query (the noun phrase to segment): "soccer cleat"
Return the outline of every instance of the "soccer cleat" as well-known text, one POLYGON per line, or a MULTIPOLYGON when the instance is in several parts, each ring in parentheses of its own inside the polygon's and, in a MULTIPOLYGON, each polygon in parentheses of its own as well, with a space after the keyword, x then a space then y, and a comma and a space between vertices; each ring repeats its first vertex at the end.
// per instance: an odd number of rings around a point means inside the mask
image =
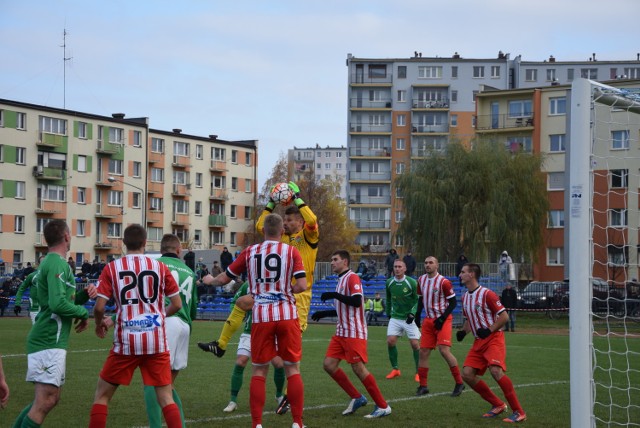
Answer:
POLYGON ((416 397, 417 396, 425 395, 429 393, 429 390, 427 386, 418 386, 416 393, 416 397))
POLYGON ((218 341, 214 341, 206 343, 200 342, 198 342, 198 347, 204 351, 213 353, 213 354, 219 358, 220 358, 224 355, 226 351, 220 347, 218 341))
POLYGON ((418 382, 419 384, 420 380, 419 373, 418 375, 417 372, 414 378, 415 382, 418 382))
POLYGON ((400 370, 396 369, 392 369, 392 370, 386 377, 386 379, 393 379, 393 378, 401 376, 401 374, 400 370))
POLYGON ((456 397, 460 396, 464 389, 465 389, 465 385, 463 384, 456 384, 452 393, 451 392, 451 397, 456 397))
POLYGON ((307 428, 306 425, 302 425, 301 427, 298 423, 295 422, 292 424, 292 428, 307 428))
POLYGON ((232 401, 230 401, 228 405, 223 409, 223 412, 227 412, 228 413, 232 412, 236 410, 238 406, 236 402, 232 401))
POLYGON ((288 399, 286 395, 285 395, 281 397, 276 397, 276 400, 278 400, 278 405, 276 409, 275 413, 279 415, 283 415, 286 414, 290 407, 288 399))
POLYGON ((495 417, 499 415, 507 410, 507 405, 503 403, 502 405, 493 407, 481 417, 485 418, 491 418, 495 417))
POLYGON ((510 423, 517 423, 522 422, 526 420, 526 413, 524 413, 520 414, 520 413, 516 411, 510 416, 504 419, 503 418, 503 422, 510 423))
POLYGON ((383 417, 391 414, 391 408, 388 404, 386 408, 380 408, 377 406, 375 406, 373 412, 368 415, 363 416, 368 419, 377 418, 383 417))
POLYGON ((364 395, 361 395, 359 398, 353 399, 350 402, 348 406, 342 413, 344 416, 349 415, 355 413, 356 410, 366 405, 368 401, 364 395))

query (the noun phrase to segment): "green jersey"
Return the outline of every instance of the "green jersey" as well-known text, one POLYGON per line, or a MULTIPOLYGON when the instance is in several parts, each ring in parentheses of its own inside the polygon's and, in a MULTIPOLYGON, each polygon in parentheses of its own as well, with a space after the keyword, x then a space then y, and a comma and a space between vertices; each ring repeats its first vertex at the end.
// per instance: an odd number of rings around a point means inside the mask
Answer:
POLYGON ((386 280, 386 294, 387 298, 386 313, 388 317, 398 319, 406 320, 407 316, 411 313, 415 314, 417 310, 418 300, 417 281, 409 276, 405 276, 399 280, 394 276, 386 280))
POLYGON ((40 309, 39 303, 37 298, 37 294, 36 277, 39 271, 40 270, 36 270, 28 275, 18 288, 15 298, 15 305, 22 305, 22 298, 25 291, 30 289, 29 300, 30 307, 29 312, 38 312, 40 309))
MULTIPOLYGON (((174 279, 179 287, 182 304, 182 308, 172 316, 177 316, 191 327, 192 321, 196 318, 197 312, 197 291, 195 284, 197 279, 195 273, 179 258, 174 254, 168 253, 157 259, 166 265, 169 269, 174 279)), ((165 302, 168 306, 170 299, 165 297, 165 302)))
POLYGON ((66 349, 68 345, 68 339, 73 321, 77 318, 84 319, 88 318, 88 310, 82 306, 89 298, 86 291, 76 292, 75 278, 65 258, 55 253, 49 253, 43 260, 38 269, 38 274, 36 278, 36 285, 38 292, 37 300, 40 306, 40 311, 27 339, 27 354, 53 348, 66 349))
MULTIPOLYGON (((235 305, 236 301, 241 297, 248 294, 248 282, 244 282, 235 294, 230 305, 231 311, 235 305)), ((244 320, 244 326, 243 333, 251 334, 252 318, 252 310, 246 312, 244 320)))

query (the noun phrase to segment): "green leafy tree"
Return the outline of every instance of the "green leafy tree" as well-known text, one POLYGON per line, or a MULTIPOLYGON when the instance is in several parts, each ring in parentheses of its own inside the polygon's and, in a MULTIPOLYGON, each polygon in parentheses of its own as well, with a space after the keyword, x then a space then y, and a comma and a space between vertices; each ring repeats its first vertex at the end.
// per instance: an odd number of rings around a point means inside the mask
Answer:
POLYGON ((505 248, 513 256, 529 261, 536 256, 538 250, 543 241, 543 225, 547 218, 548 206, 545 176, 541 173, 542 159, 539 155, 519 152, 513 153, 506 150, 504 144, 488 141, 480 141, 470 150, 460 143, 450 143, 443 154, 434 153, 427 158, 414 164, 411 171, 401 176, 394 182, 403 198, 405 216, 398 231, 412 246, 415 252, 422 254, 433 254, 445 260, 455 260, 461 252, 472 260, 493 261, 505 248))

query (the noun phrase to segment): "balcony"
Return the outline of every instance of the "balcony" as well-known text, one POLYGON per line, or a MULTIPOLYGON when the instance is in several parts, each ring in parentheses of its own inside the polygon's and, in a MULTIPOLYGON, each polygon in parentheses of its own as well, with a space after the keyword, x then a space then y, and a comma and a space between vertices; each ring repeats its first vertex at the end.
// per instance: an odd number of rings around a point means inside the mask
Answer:
POLYGON ((38 214, 54 214, 62 212, 66 205, 66 202, 59 201, 55 201, 47 200, 40 198, 37 202, 35 213, 38 214))
POLYGON ((48 133, 40 131, 38 140, 36 141, 36 145, 42 147, 58 148, 63 147, 65 141, 67 136, 63 135, 48 133))
POLYGON ((371 181, 391 181, 391 171, 375 172, 368 172, 370 171, 361 172, 349 171, 349 180, 352 181, 358 180, 371 181))
POLYGON ((353 109, 376 110, 391 110, 392 106, 392 102, 391 99, 379 100, 372 100, 360 98, 350 98, 350 108, 353 109))
POLYGON ((147 188, 147 193, 150 194, 159 194, 163 193, 164 189, 164 183, 162 182, 156 182, 150 181, 147 188))
POLYGON ((392 128, 392 124, 359 124, 350 124, 350 133, 359 133, 380 134, 387 134, 391 133, 392 128))
POLYGON ((96 242, 94 245, 94 249, 97 251, 108 251, 115 248, 119 247, 121 241, 119 238, 107 237, 99 235, 96 240, 96 242))
POLYGON ((41 165, 38 165, 33 167, 32 175, 39 180, 62 180, 66 178, 66 172, 64 169, 58 168, 45 167, 41 165))
POLYGON ((190 196, 190 185, 188 184, 173 184, 172 187, 172 196, 179 197, 183 197, 190 196))
POLYGON ((228 226, 226 221, 228 217, 224 215, 214 214, 213 215, 209 215, 208 226, 214 228, 220 227, 224 227, 228 226))
POLYGON ((507 129, 511 130, 515 128, 523 128, 523 130, 532 130, 534 125, 534 119, 533 115, 518 117, 511 117, 507 114, 499 114, 495 115, 478 115, 476 119, 476 131, 489 131, 494 132, 503 129, 507 129))
POLYGON ((175 168, 187 168, 191 166, 190 161, 190 157, 186 156, 174 155, 173 157, 172 166, 175 168))
POLYGON ((416 123, 412 124, 412 134, 417 134, 440 133, 449 133, 449 128, 448 124, 439 124, 431 125, 416 123))
POLYGON ((151 223, 162 223, 163 219, 163 213, 162 211, 157 209, 151 208, 146 214, 146 219, 148 224, 151 223))
POLYGON ((412 109, 416 110, 425 109, 449 109, 450 103, 448 98, 443 97, 443 98, 436 100, 414 99, 412 102, 412 109))
POLYGON ((163 153, 155 152, 151 151, 150 153, 149 151, 148 162, 149 164, 153 164, 158 163, 162 164, 164 159, 164 155, 163 153))
POLYGON ((118 153, 125 146, 121 143, 104 141, 102 140, 98 140, 96 150, 97 153, 102 154, 112 155, 118 153))
POLYGON ((114 186, 115 185, 115 181, 111 182, 107 179, 112 175, 109 173, 102 173, 98 172, 95 185, 98 187, 110 188, 114 186))
POLYGON ((381 230, 390 230, 390 220, 376 220, 356 219, 352 219, 356 227, 357 228, 363 230, 374 230, 372 229, 381 230))
POLYGON ((353 147, 349 147, 349 155, 352 157, 390 157, 391 151, 391 147, 375 148, 353 147))
POLYGON ((212 172, 219 173, 223 173, 227 171, 228 171, 227 162, 222 160, 211 160, 210 171, 212 172))
POLYGON ((174 213, 173 215, 171 224, 177 226, 185 226, 189 225, 189 215, 185 213, 174 213))
POLYGON ((357 72, 351 72, 349 78, 349 83, 353 85, 364 86, 391 86, 393 80, 393 76, 391 73, 387 73, 383 76, 375 76, 357 72))
POLYGON ((36 239, 34 243, 34 247, 39 248, 48 247, 46 241, 42 232, 36 234, 36 239))
MULTIPOLYGON (((391 205, 391 199, 390 195, 384 196, 364 196, 350 195, 349 200, 349 205, 358 204, 363 204, 386 205, 391 205)), ((364 192, 366 193, 366 189, 364 192)))
POLYGON ((112 219, 116 218, 122 214, 123 207, 119 206, 109 206, 102 203, 96 203, 96 210, 95 217, 98 219, 112 219))
POLYGON ((227 191, 226 189, 216 188, 211 188, 209 198, 211 200, 228 200, 228 196, 227 191))

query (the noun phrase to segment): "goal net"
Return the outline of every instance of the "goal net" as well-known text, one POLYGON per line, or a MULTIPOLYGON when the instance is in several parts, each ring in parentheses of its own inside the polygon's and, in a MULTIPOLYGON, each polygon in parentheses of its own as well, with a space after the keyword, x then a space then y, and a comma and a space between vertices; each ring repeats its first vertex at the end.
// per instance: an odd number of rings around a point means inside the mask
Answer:
POLYGON ((570 361, 571 427, 619 426, 640 428, 640 273, 638 268, 640 251, 640 125, 640 82, 620 82, 620 87, 615 88, 584 79, 576 79, 571 90, 568 156, 569 182, 566 215, 569 219, 569 242, 568 251, 570 290, 570 361))

